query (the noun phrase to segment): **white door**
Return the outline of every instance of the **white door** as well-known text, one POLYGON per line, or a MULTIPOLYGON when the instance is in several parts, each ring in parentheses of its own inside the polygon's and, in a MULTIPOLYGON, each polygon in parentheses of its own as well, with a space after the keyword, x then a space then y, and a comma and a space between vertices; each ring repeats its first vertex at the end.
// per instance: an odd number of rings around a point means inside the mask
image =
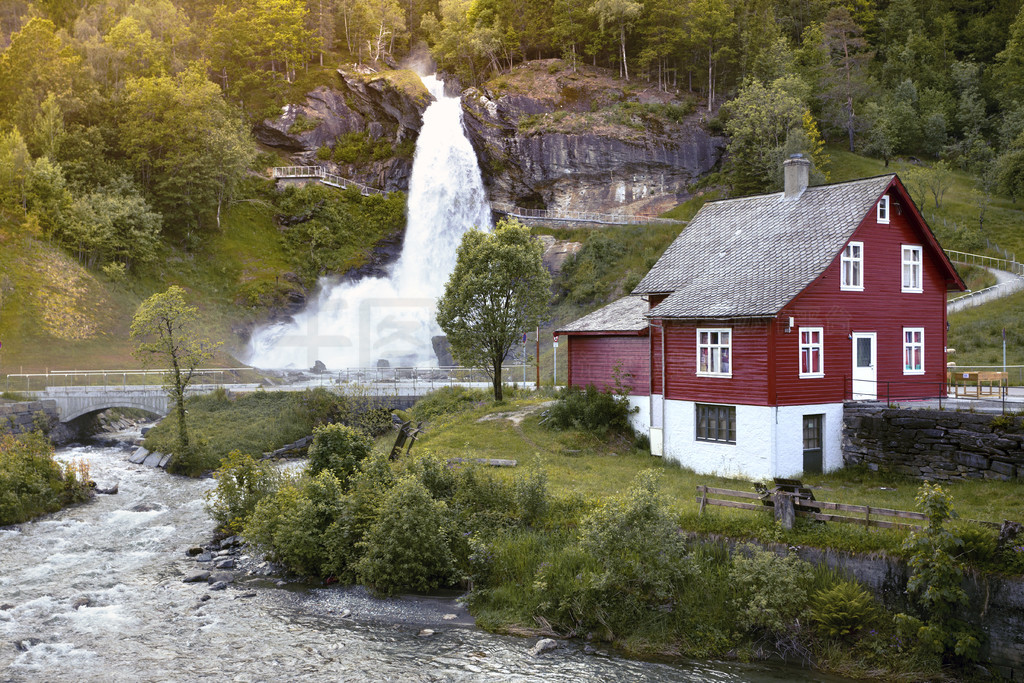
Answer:
POLYGON ((660 394, 652 394, 650 398, 651 418, 650 434, 651 450, 651 454, 657 456, 663 456, 664 452, 664 396, 660 394))
POLYGON ((872 332, 852 332, 853 356, 852 383, 852 399, 857 400, 873 400, 877 398, 877 377, 876 360, 877 356, 876 339, 876 333, 872 332))

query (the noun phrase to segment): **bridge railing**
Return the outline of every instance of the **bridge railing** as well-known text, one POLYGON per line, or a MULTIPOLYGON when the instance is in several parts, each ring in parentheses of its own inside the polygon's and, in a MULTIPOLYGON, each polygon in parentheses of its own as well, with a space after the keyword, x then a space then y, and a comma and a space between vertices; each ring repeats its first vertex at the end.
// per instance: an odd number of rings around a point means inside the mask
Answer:
MULTIPOLYGON (((17 392, 24 391, 41 391, 49 387, 84 387, 123 388, 148 385, 161 386, 169 369, 121 369, 117 370, 54 370, 41 373, 15 373, 7 375, 4 382, 5 391, 17 392)), ((207 368, 197 369, 193 376, 193 384, 227 384, 238 383, 248 372, 251 377, 252 369, 244 367, 234 368, 207 368)))
MULTIPOLYGON (((419 396, 444 387, 461 386, 487 388, 492 386, 491 376, 486 369, 455 366, 429 367, 410 367, 385 367, 350 368, 318 373, 303 373, 303 380, 274 388, 297 390, 314 387, 322 387, 342 391, 352 391, 371 396, 419 396)), ((505 364, 502 370, 502 384, 534 387, 529 366, 505 364)))

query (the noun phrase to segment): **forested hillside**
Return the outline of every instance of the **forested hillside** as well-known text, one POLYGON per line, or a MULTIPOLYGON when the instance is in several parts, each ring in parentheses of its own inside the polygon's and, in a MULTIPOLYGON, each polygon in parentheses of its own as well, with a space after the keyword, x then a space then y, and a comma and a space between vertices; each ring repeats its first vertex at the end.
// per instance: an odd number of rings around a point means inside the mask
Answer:
MULTIPOLYGON (((940 205, 951 184, 974 183, 956 218, 980 228, 996 217, 1002 243, 1019 241, 1000 216, 1024 189, 1024 16, 1020 0, 751 0, 269 0, 210 2, 202 0, 4 0, 0 9, 0 336, 28 340, 45 333, 67 339, 120 325, 139 299, 175 281, 195 291, 219 331, 297 305, 318 276, 360 266, 376 241, 402 230, 401 196, 388 204, 310 190, 271 193, 263 172, 283 159, 255 143, 252 130, 316 88, 338 83, 337 67, 362 63, 379 70, 393 67, 424 42, 440 68, 464 87, 477 86, 481 112, 490 99, 531 89, 518 69, 525 60, 561 59, 542 68, 550 75, 598 67, 622 85, 589 105, 617 125, 670 130, 681 112, 699 112, 697 126, 728 139, 724 162, 702 184, 733 195, 777 187, 782 156, 799 151, 812 156, 817 182, 849 176, 838 168, 837 146, 884 161, 909 159, 915 199, 940 205), (274 217, 310 214, 317 214, 298 231, 282 231, 274 217), (40 263, 55 265, 67 282, 55 286, 40 263), (95 319, 78 327, 69 311, 95 319), (48 285, 62 294, 36 301, 48 285)), ((319 157, 354 166, 410 157, 412 139, 353 133, 319 148, 319 157)), ((512 122, 521 136, 589 120, 577 101, 574 110, 512 122)), ((298 115, 285 133, 299 135, 316 123, 298 115)), ((500 159, 489 159, 484 172, 502 174, 500 159)))

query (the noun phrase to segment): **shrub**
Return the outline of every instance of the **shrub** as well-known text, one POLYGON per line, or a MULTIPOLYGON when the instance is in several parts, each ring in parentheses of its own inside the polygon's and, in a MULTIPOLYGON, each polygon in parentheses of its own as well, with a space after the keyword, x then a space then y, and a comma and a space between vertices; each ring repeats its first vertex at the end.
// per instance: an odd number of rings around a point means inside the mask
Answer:
POLYGON ((167 472, 193 477, 197 477, 217 467, 220 462, 220 457, 210 449, 209 443, 206 439, 193 436, 186 447, 176 446, 167 467, 167 472))
POLYGON ((298 114, 293 123, 289 126, 288 133, 294 135, 298 135, 316 129, 323 121, 314 117, 308 117, 303 114, 298 114))
POLYGON ((808 603, 808 587, 813 579, 813 572, 809 564, 792 555, 780 556, 773 552, 748 545, 735 555, 729 577, 734 592, 733 599, 738 625, 751 633, 764 632, 778 636, 790 635, 799 630, 799 620, 808 603))
POLYGON ((216 488, 206 493, 207 509, 222 528, 236 532, 240 532, 259 502, 279 489, 283 478, 277 468, 267 461, 262 460, 258 461, 251 456, 236 450, 230 453, 213 475, 217 482, 216 488))
POLYGON ((251 514, 243 530, 245 538, 270 558, 303 575, 318 576, 330 574, 337 564, 335 539, 326 533, 338 520, 343 519, 346 513, 346 500, 340 483, 331 471, 327 470, 314 477, 302 477, 299 481, 287 483, 274 493, 260 500, 251 514))
POLYGON ((537 583, 553 617, 564 623, 590 628, 602 626, 614 632, 648 617, 653 609, 667 614, 673 611, 676 596, 693 576, 684 537, 657 485, 657 475, 652 469, 640 473, 626 494, 612 499, 584 518, 577 542, 538 568, 537 583))
POLYGON ((449 523, 445 502, 433 500, 423 483, 413 476, 405 476, 383 498, 378 516, 362 543, 366 553, 357 564, 357 572, 361 580, 379 594, 388 595, 407 589, 422 591, 433 589, 452 580, 454 566, 453 558, 449 548, 449 523))
POLYGON ((873 597, 857 583, 850 581, 840 581, 830 588, 816 592, 811 601, 811 618, 824 634, 830 637, 839 637, 846 636, 874 621, 877 614, 877 609, 873 597))
POLYGON ((579 429, 603 435, 612 432, 632 434, 632 429, 629 423, 629 415, 633 412, 625 396, 616 395, 608 391, 602 392, 592 385, 588 385, 585 389, 573 386, 562 389, 555 404, 548 410, 545 424, 555 429, 579 429))
POLYGON ((340 424, 330 424, 317 427, 314 431, 314 438, 309 450, 309 459, 308 468, 309 474, 314 476, 325 470, 331 471, 337 478, 343 489, 347 490, 349 481, 359 465, 372 451, 373 443, 370 437, 350 427, 340 424))
POLYGON ((52 445, 40 432, 16 436, 8 434, 0 435, 0 526, 23 522, 41 514, 58 510, 65 504, 86 499, 88 495, 87 466, 83 469, 80 478, 74 466, 63 467, 53 458, 54 452, 52 445))
POLYGON ((105 264, 100 269, 109 281, 117 283, 121 283, 125 282, 127 278, 126 273, 126 267, 123 263, 111 261, 105 264))
POLYGON ((903 543, 903 550, 908 553, 911 573, 906 590, 917 611, 916 615, 898 614, 897 619, 904 633, 919 639, 926 649, 936 654, 951 654, 969 660, 976 659, 980 644, 971 627, 961 619, 961 611, 969 602, 961 584, 963 567, 953 554, 963 541, 944 526, 947 522, 956 517, 951 498, 938 484, 925 483, 920 487, 916 500, 918 510, 929 518, 926 528, 913 531, 903 543))

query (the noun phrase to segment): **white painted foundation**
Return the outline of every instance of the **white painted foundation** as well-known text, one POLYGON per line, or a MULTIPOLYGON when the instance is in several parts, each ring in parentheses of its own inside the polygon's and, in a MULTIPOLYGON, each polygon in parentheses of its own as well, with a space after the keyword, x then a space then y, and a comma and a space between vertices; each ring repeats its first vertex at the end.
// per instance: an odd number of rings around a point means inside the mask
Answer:
POLYGON ((736 444, 696 441, 695 403, 690 401, 665 400, 663 455, 698 473, 754 479, 795 476, 803 470, 803 444, 802 419, 804 415, 824 414, 824 469, 828 471, 842 467, 841 437, 843 409, 841 403, 779 407, 736 405, 736 444))
POLYGON ((631 409, 640 409, 630 415, 630 423, 633 429, 639 434, 650 436, 650 396, 635 396, 631 395, 627 397, 631 409))

